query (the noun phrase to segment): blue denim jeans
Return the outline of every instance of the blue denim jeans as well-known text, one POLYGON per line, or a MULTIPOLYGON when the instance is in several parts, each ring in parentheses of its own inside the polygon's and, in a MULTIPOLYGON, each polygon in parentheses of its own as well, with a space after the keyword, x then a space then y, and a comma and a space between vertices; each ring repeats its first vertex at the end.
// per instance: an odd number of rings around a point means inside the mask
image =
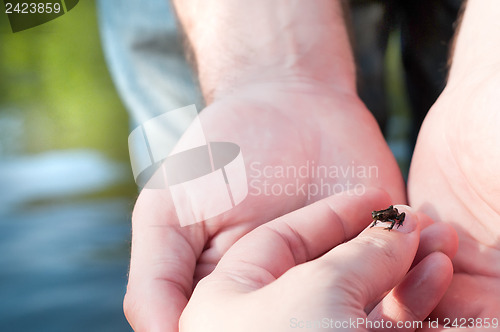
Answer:
MULTIPOLYGON (((107 63, 116 87, 130 114, 132 125, 134 127, 160 114, 191 104, 196 104, 198 110, 202 110, 202 98, 190 67, 183 55, 182 41, 178 33, 175 16, 168 0, 149 0, 145 1, 129 0, 97 0, 102 43, 107 63)), ((173 120, 170 130, 178 136, 180 128, 185 126, 178 126, 173 120)))

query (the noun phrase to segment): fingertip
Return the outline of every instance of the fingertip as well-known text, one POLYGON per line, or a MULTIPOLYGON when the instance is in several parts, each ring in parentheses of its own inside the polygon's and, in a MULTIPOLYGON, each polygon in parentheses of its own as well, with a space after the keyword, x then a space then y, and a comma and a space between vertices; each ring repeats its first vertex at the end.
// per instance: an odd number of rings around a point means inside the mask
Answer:
POLYGON ((418 216, 420 227, 421 231, 422 230, 434 224, 434 220, 431 217, 426 214, 422 212, 418 211, 419 212, 416 212, 418 216))
POLYGON ((440 252, 435 252, 428 256, 406 275, 404 279, 369 313, 369 320, 378 320, 382 319, 395 322, 400 321, 422 321, 431 313, 441 300, 451 283, 453 275, 453 267, 451 261, 448 256, 440 252))
POLYGON ((388 227, 388 223, 378 223, 375 228, 368 226, 358 237, 335 248, 325 255, 322 258, 334 264, 343 265, 342 275, 350 279, 350 283, 357 286, 356 292, 360 295, 361 302, 367 304, 378 298, 384 293, 391 289, 399 283, 408 271, 418 247, 419 237, 418 218, 411 208, 404 206, 397 206, 399 214, 405 212, 405 219, 398 229, 397 225, 390 231, 384 229, 388 227), (345 264, 354 262, 355 260, 359 264, 345 264))
POLYGON ((419 247, 414 260, 413 265, 414 266, 424 259, 427 256, 434 252, 440 252, 453 259, 458 249, 458 235, 451 225, 444 223, 435 223, 421 231, 419 247))
POLYGON ((405 214, 404 221, 400 228, 396 226, 396 231, 398 231, 404 233, 410 233, 420 229, 420 221, 419 216, 410 206, 404 205, 396 205, 395 208, 397 208, 400 214, 405 214))
POLYGON ((450 259, 454 258, 458 250, 459 240, 458 234, 454 228, 453 227, 453 226, 447 223, 439 223, 435 225, 439 225, 439 229, 442 229, 442 234, 446 234, 447 242, 446 250, 441 251, 446 254, 450 259))
POLYGON ((440 252, 434 252, 428 256, 429 264, 433 270, 437 271, 441 271, 441 275, 443 279, 447 281, 447 287, 450 284, 453 276, 453 265, 452 261, 450 257, 444 253, 440 252))
MULTIPOLYGON (((452 281, 454 269, 453 264, 450 258, 445 254, 441 252, 434 252, 429 255, 421 262, 424 267, 428 272, 430 276, 434 281, 435 287, 441 290, 443 294, 439 297, 442 297, 447 288, 449 287, 452 281)), ((437 289, 435 293, 436 295, 440 292, 437 289)))
MULTIPOLYGON (((398 286, 395 291, 400 296, 406 297, 405 301, 409 303, 420 303, 421 299, 432 296, 435 302, 434 306, 428 308, 429 313, 439 301, 451 283, 453 275, 453 264, 448 256, 441 252, 433 252, 422 260, 405 278, 398 286)), ((428 314, 427 312, 424 316, 428 314)))

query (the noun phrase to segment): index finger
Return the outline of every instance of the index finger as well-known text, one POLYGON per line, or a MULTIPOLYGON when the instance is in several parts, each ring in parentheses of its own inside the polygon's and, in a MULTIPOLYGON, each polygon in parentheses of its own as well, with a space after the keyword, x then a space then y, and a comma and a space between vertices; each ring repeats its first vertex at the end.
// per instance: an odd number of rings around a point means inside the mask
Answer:
POLYGON ((217 267, 214 273, 222 273, 234 280, 245 280, 244 288, 254 289, 259 288, 273 281, 294 266, 316 258, 332 248, 354 237, 371 222, 371 211, 384 208, 390 204, 390 197, 384 190, 373 188, 367 190, 361 195, 356 195, 351 192, 346 192, 331 196, 283 216, 259 227, 239 240, 224 256, 217 267))

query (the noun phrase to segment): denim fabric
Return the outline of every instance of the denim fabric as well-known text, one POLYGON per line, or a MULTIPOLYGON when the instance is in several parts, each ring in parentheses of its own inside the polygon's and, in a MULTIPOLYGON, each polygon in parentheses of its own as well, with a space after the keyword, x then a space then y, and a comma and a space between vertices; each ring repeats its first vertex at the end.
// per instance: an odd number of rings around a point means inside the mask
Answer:
MULTIPOLYGON (((193 78, 193 74, 183 55, 182 40, 178 34, 174 13, 167 0, 149 0, 145 1, 129 0, 97 0, 102 42, 107 63, 116 86, 131 116, 132 126, 134 127, 157 115, 191 104, 196 104, 200 111, 202 104, 198 86, 193 78)), ((180 129, 185 127, 184 122, 193 119, 179 117, 172 122, 169 129, 177 138, 181 135, 180 129)))

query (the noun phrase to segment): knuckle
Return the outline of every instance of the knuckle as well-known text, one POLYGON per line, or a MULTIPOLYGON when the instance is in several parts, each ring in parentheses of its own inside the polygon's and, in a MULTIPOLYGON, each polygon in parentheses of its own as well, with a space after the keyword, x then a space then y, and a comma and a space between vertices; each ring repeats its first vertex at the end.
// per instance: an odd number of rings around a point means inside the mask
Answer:
POLYGON ((388 265, 392 265, 398 263, 400 259, 400 256, 397 251, 396 247, 391 239, 385 236, 380 236, 378 237, 362 237, 358 239, 359 246, 365 247, 372 252, 375 252, 376 256, 382 258, 381 262, 382 261, 387 262, 388 265))

